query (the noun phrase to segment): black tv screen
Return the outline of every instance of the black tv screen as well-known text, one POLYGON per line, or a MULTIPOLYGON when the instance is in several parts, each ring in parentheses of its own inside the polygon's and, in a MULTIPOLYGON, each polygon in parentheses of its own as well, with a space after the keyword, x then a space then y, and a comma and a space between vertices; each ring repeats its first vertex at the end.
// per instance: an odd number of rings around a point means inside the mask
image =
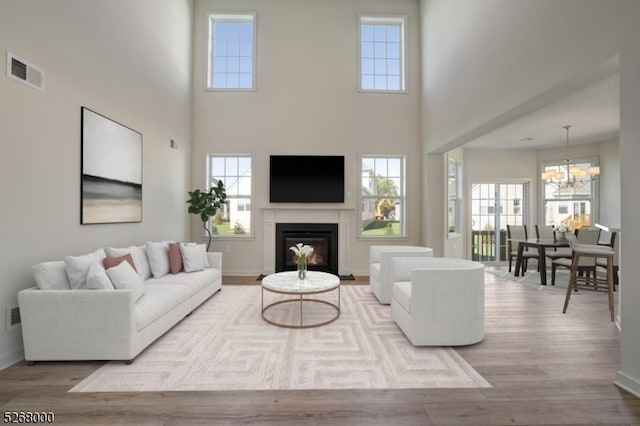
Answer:
POLYGON ((270 202, 337 203, 344 203, 344 156, 283 155, 270 155, 270 202))

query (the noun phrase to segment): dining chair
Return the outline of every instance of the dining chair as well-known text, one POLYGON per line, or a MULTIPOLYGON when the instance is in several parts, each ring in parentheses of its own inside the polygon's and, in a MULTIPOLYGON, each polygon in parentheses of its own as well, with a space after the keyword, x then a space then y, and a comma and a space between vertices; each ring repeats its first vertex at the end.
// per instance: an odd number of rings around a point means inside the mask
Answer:
MULTIPOLYGON (((572 255, 570 247, 560 247, 545 251, 545 257, 552 261, 556 259, 562 258, 566 258, 570 259, 572 255)), ((536 230, 537 238, 541 240, 555 240, 555 229, 553 225, 536 225, 536 230)))
POLYGON ((563 311, 566 314, 572 291, 581 289, 608 293, 608 301, 610 313, 610 321, 615 322, 613 270, 613 266, 614 249, 608 245, 594 244, 578 244, 575 236, 570 236, 569 241, 573 252, 574 260, 572 264, 569 284, 567 288, 563 311), (603 259, 607 261, 606 274, 606 278, 600 277, 594 272, 593 277, 587 276, 578 276, 578 265, 586 258, 591 259, 595 263, 599 259, 603 259))
MULTIPOLYGON (((575 240, 576 244, 587 245, 597 245, 600 237, 600 229, 581 229, 576 231, 575 240)), ((588 278, 592 273, 595 277, 596 269, 596 258, 592 257, 584 257, 578 260, 578 264, 576 268, 577 272, 581 276, 585 274, 588 278)), ((557 258, 552 261, 552 279, 551 284, 555 286, 556 269, 559 267, 563 267, 571 270, 575 257, 572 247, 571 250, 571 255, 567 258, 557 258)))
MULTIPOLYGON (((514 258, 517 258, 519 241, 526 240, 527 238, 527 232, 526 225, 507 225, 507 229, 509 248, 509 273, 512 269, 512 262, 514 258)), ((528 260, 532 258, 538 258, 538 252, 533 250, 525 249, 522 254, 523 257, 522 262, 522 273, 526 272, 528 260)))
MULTIPOLYGON (((619 282, 618 272, 619 270, 619 261, 620 239, 618 237, 616 232, 612 232, 610 236, 610 240, 604 244, 611 247, 612 247, 614 251, 612 266, 613 271, 613 278, 614 286, 617 286, 619 282)), ((606 271, 608 267, 606 259, 599 258, 595 261, 598 268, 602 268, 606 271)), ((600 244, 603 244, 602 239, 600 244)))

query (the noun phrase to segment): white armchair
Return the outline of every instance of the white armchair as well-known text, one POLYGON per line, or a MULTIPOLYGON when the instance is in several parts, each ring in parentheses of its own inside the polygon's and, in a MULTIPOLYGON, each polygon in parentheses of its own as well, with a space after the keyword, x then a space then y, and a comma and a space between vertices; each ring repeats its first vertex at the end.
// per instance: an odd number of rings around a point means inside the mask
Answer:
POLYGON ((369 281, 371 290, 377 298, 381 304, 391 304, 392 288, 390 274, 391 259, 396 256, 411 257, 433 257, 433 250, 427 247, 390 245, 384 246, 370 246, 369 260, 370 262, 369 281))
POLYGON ((469 260, 446 258, 437 258, 395 257, 391 263, 391 279, 393 283, 393 294, 391 305, 393 319, 414 346, 448 346, 471 345, 484 339, 484 289, 485 277, 483 264, 469 260))

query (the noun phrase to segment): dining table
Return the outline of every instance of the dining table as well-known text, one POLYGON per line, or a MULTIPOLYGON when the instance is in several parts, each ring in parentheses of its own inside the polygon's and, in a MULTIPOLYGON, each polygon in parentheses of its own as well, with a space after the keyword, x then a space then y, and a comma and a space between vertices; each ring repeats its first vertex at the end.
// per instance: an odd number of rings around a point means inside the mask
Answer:
POLYGON ((538 260, 541 285, 547 285, 546 268, 546 250, 570 246, 568 240, 546 239, 539 239, 535 238, 533 239, 519 240, 514 276, 524 275, 524 270, 522 270, 523 264, 523 253, 526 248, 537 248, 539 256, 538 260))

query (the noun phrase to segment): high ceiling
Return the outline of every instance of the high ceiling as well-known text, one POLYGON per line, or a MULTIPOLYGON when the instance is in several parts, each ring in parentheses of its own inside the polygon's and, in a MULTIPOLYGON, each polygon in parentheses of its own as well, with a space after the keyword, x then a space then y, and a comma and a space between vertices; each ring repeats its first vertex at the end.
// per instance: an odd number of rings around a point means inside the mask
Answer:
POLYGON ((619 74, 615 74, 593 84, 497 129, 485 134, 466 144, 464 148, 485 149, 539 149, 556 147, 566 145, 566 136, 565 125, 571 125, 569 136, 570 145, 598 142, 617 138, 619 133, 619 74))

